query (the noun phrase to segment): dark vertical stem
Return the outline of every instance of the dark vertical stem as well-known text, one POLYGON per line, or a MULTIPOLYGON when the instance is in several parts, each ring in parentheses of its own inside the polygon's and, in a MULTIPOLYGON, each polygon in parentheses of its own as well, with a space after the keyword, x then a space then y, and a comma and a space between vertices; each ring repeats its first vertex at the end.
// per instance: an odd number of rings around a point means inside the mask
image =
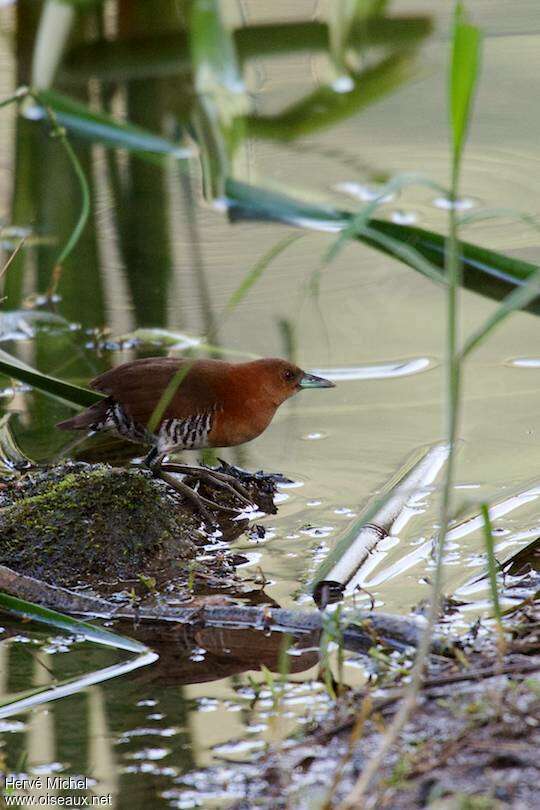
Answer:
MULTIPOLYGON (((131 291, 138 326, 161 327, 166 326, 172 265, 170 237, 168 225, 168 203, 164 172, 146 164, 136 157, 127 156, 121 173, 114 171, 112 185, 117 211, 120 246, 131 291)), ((130 80, 126 85, 127 116, 129 120, 154 132, 162 132, 171 89, 171 80, 162 78, 130 80)), ((175 2, 171 0, 156 0, 150 4, 120 0, 118 7, 118 25, 120 38, 139 34, 165 30, 178 24, 175 2)))

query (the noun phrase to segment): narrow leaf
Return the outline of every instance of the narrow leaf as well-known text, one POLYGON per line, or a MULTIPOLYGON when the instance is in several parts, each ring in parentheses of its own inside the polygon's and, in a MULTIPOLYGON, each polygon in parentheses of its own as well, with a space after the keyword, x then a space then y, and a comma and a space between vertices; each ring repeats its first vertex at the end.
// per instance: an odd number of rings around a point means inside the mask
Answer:
POLYGON ((184 158, 191 155, 193 151, 166 139, 148 132, 142 128, 126 122, 120 122, 105 114, 92 111, 89 107, 55 91, 49 90, 41 90, 35 94, 36 99, 53 110, 58 120, 70 133, 113 147, 119 147, 138 153, 144 153, 145 158, 161 165, 163 155, 170 155, 176 158, 184 158))
POLYGON ((190 369, 193 363, 187 363, 181 366, 171 379, 162 394, 153 411, 147 424, 147 430, 151 433, 155 432, 157 427, 175 395, 177 391, 190 369))
POLYGON ((472 103, 478 74, 479 65, 480 33, 478 29, 467 22, 462 2, 457 2, 455 10, 453 44, 451 60, 450 81, 450 112, 453 141, 454 158, 457 163, 460 159, 469 123, 472 103))
POLYGON ((506 297, 493 314, 486 321, 483 326, 473 333, 467 340, 459 356, 463 359, 480 344, 484 341, 486 337, 512 313, 521 309, 526 309, 536 300, 540 297, 540 269, 522 286, 516 289, 506 297))
POLYGON ((44 374, 34 369, 11 355, 0 349, 0 373, 30 385, 45 393, 70 404, 79 405, 85 407, 92 405, 104 398, 103 395, 44 374))
POLYGON ((300 234, 293 234, 281 240, 262 256, 245 276, 237 289, 232 294, 227 302, 225 310, 226 314, 230 314, 244 298, 252 287, 256 283, 273 260, 284 251, 293 243, 303 236, 300 234))
POLYGON ((0 593, 0 610, 30 620, 58 628, 71 634, 83 636, 85 640, 128 651, 138 653, 147 652, 148 648, 139 642, 101 628, 101 627, 77 620, 60 613, 4 593, 0 593))
POLYGON ((497 573, 498 565, 495 555, 493 533, 489 510, 487 504, 481 504, 481 510, 483 521, 484 535, 487 559, 487 564, 491 595, 494 613, 500 633, 502 634, 503 630, 502 621, 502 614, 499 600, 497 580, 497 573))
POLYGON ((44 685, 27 690, 20 694, 0 700, 0 718, 6 718, 22 712, 41 704, 77 693, 88 687, 114 678, 148 665, 157 660, 158 654, 148 650, 135 657, 121 663, 85 674, 78 677, 67 678, 52 685, 44 685))

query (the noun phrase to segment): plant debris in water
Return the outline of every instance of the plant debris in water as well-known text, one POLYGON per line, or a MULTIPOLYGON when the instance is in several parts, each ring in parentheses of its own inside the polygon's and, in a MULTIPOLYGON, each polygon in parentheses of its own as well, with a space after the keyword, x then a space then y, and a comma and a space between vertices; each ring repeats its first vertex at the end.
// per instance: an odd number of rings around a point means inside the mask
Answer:
MULTIPOLYGON (((490 627, 475 624, 463 641, 462 654, 451 661, 431 657, 418 706, 391 752, 380 763, 377 780, 365 796, 365 808, 390 808, 394 810, 415 810, 422 807, 488 810, 505 807, 520 810, 537 806, 538 748, 540 741, 540 607, 535 603, 522 605, 505 623, 507 645, 502 649, 490 627)), ((292 740, 278 751, 272 749, 258 759, 254 776, 255 760, 246 767, 246 782, 251 798, 236 805, 236 809, 293 807, 297 810, 337 807, 347 797, 394 714, 404 690, 396 675, 395 661, 386 671, 379 663, 376 680, 360 690, 345 693, 320 723, 298 741, 292 740)))

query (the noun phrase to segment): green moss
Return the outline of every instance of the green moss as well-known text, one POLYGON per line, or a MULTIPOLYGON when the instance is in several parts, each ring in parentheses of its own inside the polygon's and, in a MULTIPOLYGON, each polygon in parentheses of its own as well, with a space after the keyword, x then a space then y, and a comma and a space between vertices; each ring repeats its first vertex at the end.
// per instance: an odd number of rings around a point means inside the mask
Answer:
POLYGON ((194 557, 196 548, 192 540, 199 522, 178 500, 163 483, 141 470, 122 470, 103 465, 73 464, 34 473, 17 482, 9 484, 0 496, 0 562, 18 571, 55 584, 73 585, 78 582, 92 582, 122 580, 136 578, 140 572, 161 579, 194 557))

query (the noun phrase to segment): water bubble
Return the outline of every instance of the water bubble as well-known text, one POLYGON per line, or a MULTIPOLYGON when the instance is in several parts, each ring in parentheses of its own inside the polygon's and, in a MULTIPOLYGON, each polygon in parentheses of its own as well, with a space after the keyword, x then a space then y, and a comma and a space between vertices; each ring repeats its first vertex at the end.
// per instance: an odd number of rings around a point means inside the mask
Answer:
POLYGON ((16 733, 21 732, 26 730, 27 726, 23 722, 19 721, 14 721, 4 720, 0 722, 0 733, 16 733))
POLYGON ((432 201, 432 204, 437 208, 448 211, 448 210, 465 211, 470 210, 479 205, 479 201, 471 197, 464 197, 453 200, 449 197, 445 196, 439 196, 432 201))
POLYGON ((328 437, 328 433, 322 432, 312 432, 302 436, 301 439, 307 441, 315 441, 324 439, 328 437))
POLYGON ((416 223, 419 218, 417 213, 413 211, 408 211, 401 209, 397 209, 391 213, 391 217, 392 222, 402 225, 411 225, 416 223))
MULTIPOLYGON (((335 382, 340 382, 349 380, 382 379, 401 377, 421 372, 434 367, 436 362, 427 357, 415 357, 410 359, 367 364, 356 366, 350 366, 312 369, 312 373, 323 376, 335 382)), ((308 438, 323 436, 328 434, 309 434, 308 438)))
POLYGON ((363 184, 351 181, 345 181, 337 184, 332 188, 337 191, 343 193, 363 202, 371 202, 376 201, 383 203, 389 202, 395 200, 397 196, 397 192, 385 192, 384 186, 377 184, 363 184))
POLYGON ((205 712, 212 712, 218 709, 220 704, 218 700, 214 698, 202 697, 197 700, 197 710, 205 712))
POLYGON ((148 760, 153 761, 162 759, 171 753, 171 749, 167 748, 148 748, 135 752, 125 754, 126 758, 137 760, 148 760))
POLYGON ((52 774, 61 772, 65 769, 65 765, 59 762, 53 762, 49 763, 44 763, 37 766, 31 768, 32 773, 37 776, 46 776, 52 774))
POLYGON ((154 736, 166 738, 170 738, 180 733, 179 727, 168 727, 164 728, 158 727, 139 727, 137 728, 124 731, 121 736, 117 740, 117 744, 121 745, 126 743, 133 738, 140 737, 154 736))
POLYGON ((523 368, 540 368, 540 358, 536 357, 525 357, 521 358, 516 358, 508 361, 508 365, 523 368))
POLYGON ((280 489, 291 489, 300 488, 304 486, 304 482, 300 480, 289 480, 287 481, 278 481, 276 486, 280 489))
POLYGON ((20 112, 23 118, 33 121, 38 121, 43 119, 45 115, 43 108, 38 104, 34 101, 27 97, 25 101, 20 108, 20 112))
POLYGON ((342 75, 337 78, 332 82, 331 86, 334 91, 338 93, 347 93, 351 92, 355 88, 355 84, 352 78, 348 75, 342 75))
POLYGON ((481 485, 476 483, 464 483, 462 484, 458 484, 454 485, 454 489, 458 490, 477 489, 481 487, 481 485))
POLYGON ((10 386, 0 389, 0 398, 10 398, 17 394, 26 393, 32 390, 32 387, 26 384, 19 384, 15 386, 10 386))
MULTIPOLYGON (((264 748, 265 744, 264 740, 238 740, 218 745, 212 750, 218 755, 227 757, 232 755, 244 753, 259 749, 264 748)), ((266 701, 260 701, 261 706, 266 701)), ((272 704, 273 698, 268 701, 272 704)))

